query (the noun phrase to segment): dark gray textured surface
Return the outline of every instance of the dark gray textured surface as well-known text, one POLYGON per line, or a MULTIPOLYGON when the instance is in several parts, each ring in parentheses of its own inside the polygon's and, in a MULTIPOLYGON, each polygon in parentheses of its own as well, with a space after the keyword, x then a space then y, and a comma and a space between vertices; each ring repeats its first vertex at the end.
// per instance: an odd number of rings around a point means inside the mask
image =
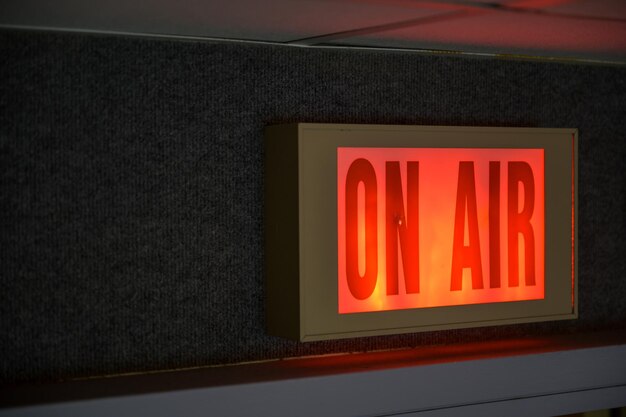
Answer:
POLYGON ((272 46, 217 44, 38 33, 2 32, 0 36, 0 261, 0 382, 51 380, 79 376, 173 368, 335 352, 370 350, 622 327, 626 327, 626 168, 626 68, 419 55, 395 52, 298 49, 272 46), (267 124, 293 121, 497 126, 576 127, 580 129, 579 237, 580 319, 572 321, 299 344, 264 335, 263 308, 263 165, 262 129, 267 124))

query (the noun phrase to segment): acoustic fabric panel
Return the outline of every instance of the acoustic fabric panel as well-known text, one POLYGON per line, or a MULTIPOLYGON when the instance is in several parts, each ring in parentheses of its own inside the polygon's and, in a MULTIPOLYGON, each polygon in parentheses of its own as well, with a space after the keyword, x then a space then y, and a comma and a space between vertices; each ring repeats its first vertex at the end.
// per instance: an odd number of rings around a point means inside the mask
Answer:
POLYGON ((282 46, 172 41, 86 35, 16 32, 0 32, 0 373, 0 383, 53 380, 82 376, 178 368, 319 354, 398 348, 619 328, 626 324, 626 169, 626 68, 420 54, 405 52, 297 48, 282 46), (579 128, 579 320, 306 343, 289 341, 267 335, 264 329, 263 220, 263 130, 266 125, 293 122, 358 123, 579 128))

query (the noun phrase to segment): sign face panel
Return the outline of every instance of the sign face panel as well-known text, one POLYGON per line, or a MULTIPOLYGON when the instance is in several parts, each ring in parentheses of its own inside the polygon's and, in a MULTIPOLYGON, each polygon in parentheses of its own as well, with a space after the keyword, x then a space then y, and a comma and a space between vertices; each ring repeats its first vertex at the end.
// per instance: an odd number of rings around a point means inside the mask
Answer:
POLYGON ((544 299, 544 149, 400 148, 355 148, 341 147, 337 149, 338 287, 338 310, 340 314, 349 313, 544 299))
POLYGON ((577 318, 577 129, 567 129, 315 124, 300 123, 267 127, 265 146, 265 229, 266 320, 270 334, 301 341, 308 341, 569 319, 577 318))

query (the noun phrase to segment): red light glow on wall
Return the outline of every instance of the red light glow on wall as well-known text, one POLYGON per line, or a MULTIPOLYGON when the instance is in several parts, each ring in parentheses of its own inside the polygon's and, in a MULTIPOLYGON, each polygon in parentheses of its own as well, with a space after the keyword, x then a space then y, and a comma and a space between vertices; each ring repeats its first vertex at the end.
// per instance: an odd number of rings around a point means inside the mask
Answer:
POLYGON ((544 149, 416 148, 353 148, 341 147, 337 149, 338 229, 338 310, 340 314, 363 312, 544 299, 544 149))

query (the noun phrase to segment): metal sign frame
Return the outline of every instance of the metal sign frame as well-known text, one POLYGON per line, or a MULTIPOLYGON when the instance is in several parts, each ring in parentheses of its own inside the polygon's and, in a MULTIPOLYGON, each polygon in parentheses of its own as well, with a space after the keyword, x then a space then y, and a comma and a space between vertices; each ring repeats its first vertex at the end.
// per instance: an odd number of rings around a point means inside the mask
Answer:
POLYGON ((266 127, 265 139, 266 316, 268 333, 301 341, 307 341, 531 322, 577 318, 577 227, 577 129, 457 127, 367 125, 315 124, 299 123, 266 127), (342 314, 338 314, 337 271, 337 147, 467 148, 540 148, 545 150, 545 299, 537 300, 342 314))

